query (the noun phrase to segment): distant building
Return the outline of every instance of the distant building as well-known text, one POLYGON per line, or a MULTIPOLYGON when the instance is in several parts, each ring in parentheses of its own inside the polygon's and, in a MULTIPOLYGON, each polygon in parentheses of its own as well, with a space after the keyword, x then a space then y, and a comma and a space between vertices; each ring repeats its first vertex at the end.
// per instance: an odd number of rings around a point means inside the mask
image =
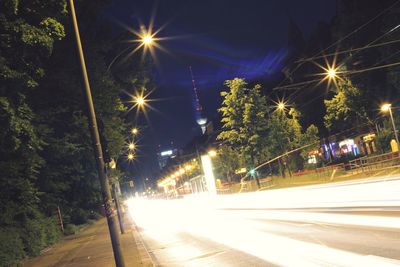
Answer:
POLYGON ((163 169, 167 164, 169 160, 175 158, 177 155, 177 149, 166 149, 168 150, 159 151, 161 152, 157 153, 158 157, 158 161, 160 169, 163 169))

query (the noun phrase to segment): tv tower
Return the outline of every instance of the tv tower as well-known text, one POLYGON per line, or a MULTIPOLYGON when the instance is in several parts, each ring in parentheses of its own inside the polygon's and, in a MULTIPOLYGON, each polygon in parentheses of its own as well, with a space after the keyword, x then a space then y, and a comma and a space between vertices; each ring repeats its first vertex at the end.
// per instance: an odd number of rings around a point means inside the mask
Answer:
POLYGON ((189 68, 191 76, 193 88, 194 101, 195 115, 196 121, 197 123, 200 127, 202 131, 202 134, 204 134, 206 129, 207 118, 202 114, 202 109, 198 96, 196 85, 191 66, 189 66, 189 68))

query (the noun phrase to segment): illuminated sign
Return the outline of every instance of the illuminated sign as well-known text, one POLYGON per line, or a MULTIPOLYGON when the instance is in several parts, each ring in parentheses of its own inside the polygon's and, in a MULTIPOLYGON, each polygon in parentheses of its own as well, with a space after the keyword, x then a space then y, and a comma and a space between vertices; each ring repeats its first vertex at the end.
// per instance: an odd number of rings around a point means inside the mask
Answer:
POLYGON ((209 193, 214 194, 216 194, 216 190, 215 179, 213 171, 212 164, 210 156, 206 155, 202 155, 201 158, 202 165, 205 178, 206 185, 209 193))
POLYGON ((159 154, 162 156, 169 156, 173 154, 173 151, 171 150, 166 150, 168 151, 163 151, 159 154))
POLYGON ((235 173, 238 174, 246 173, 247 171, 247 169, 246 168, 243 168, 236 170, 235 173))

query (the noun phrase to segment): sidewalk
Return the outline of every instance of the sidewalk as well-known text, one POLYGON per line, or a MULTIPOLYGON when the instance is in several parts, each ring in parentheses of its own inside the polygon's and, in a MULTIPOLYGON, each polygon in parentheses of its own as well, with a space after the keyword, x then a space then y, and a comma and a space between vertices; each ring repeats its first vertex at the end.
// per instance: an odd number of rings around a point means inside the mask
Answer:
MULTIPOLYGON (((43 254, 35 258, 27 260, 23 264, 24 267, 48 267, 52 266, 63 267, 113 267, 115 264, 106 219, 104 218, 74 236, 69 236, 45 251, 43 254)), ((125 234, 120 236, 121 240, 122 252, 125 259, 125 263, 127 267, 134 266, 154 266, 150 257, 141 241, 141 239, 133 222, 127 218, 125 234)))

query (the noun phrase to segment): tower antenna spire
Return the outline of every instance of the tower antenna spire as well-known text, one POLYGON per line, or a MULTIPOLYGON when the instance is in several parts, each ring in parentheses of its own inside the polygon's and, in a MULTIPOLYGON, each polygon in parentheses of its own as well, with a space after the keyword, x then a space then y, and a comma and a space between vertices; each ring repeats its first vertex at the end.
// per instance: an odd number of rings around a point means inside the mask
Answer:
POLYGON ((194 104, 196 120, 197 123, 201 128, 203 134, 205 133, 207 120, 208 119, 203 116, 202 115, 202 107, 199 100, 196 84, 191 66, 189 66, 189 69, 192 81, 193 89, 194 100, 194 104))
MULTIPOLYGON (((202 107, 201 107, 197 91, 196 82, 194 78, 194 77, 191 65, 189 68, 191 76, 193 88, 193 90, 195 101, 195 107, 196 113, 200 113, 202 112, 202 107)), ((198 114, 200 115, 202 114, 198 114)))

